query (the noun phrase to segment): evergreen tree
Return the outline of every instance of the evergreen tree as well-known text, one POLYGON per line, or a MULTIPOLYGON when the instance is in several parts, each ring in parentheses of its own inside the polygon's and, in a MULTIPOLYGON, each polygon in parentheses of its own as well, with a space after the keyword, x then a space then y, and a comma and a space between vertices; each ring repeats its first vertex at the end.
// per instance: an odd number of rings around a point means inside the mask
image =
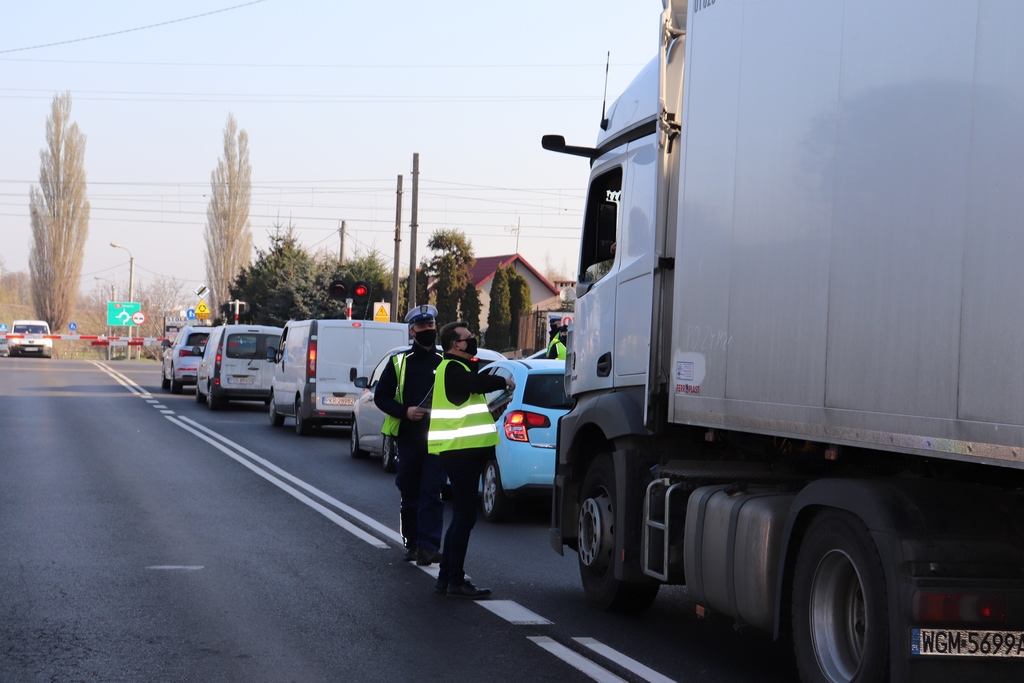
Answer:
POLYGON ((435 294, 439 320, 443 325, 460 319, 460 301, 465 290, 466 285, 470 280, 470 269, 475 262, 472 247, 465 235, 459 231, 446 229, 435 232, 428 242, 428 247, 436 253, 428 264, 427 274, 436 278, 435 294))
POLYGON ((250 307, 248 314, 240 316, 240 320, 249 323, 281 326, 289 320, 297 320, 318 317, 321 309, 327 299, 326 286, 322 286, 316 262, 299 244, 292 225, 284 226, 278 224, 270 238, 271 245, 267 251, 257 250, 257 256, 253 263, 243 269, 230 288, 230 298, 246 301, 250 307))
POLYGON ((490 292, 490 303, 487 320, 488 324, 486 335, 487 347, 497 351, 505 351, 511 348, 509 335, 510 331, 510 311, 509 280, 506 268, 498 267, 492 280, 490 292))
POLYGON ((474 335, 479 336, 480 332, 480 322, 481 304, 478 290, 472 282, 468 282, 464 291, 461 303, 461 310, 462 318, 468 325, 469 329, 474 335))
POLYGON ((532 310, 532 300, 529 284, 525 277, 513 268, 508 268, 509 288, 510 328, 511 348, 516 349, 520 348, 519 339, 519 332, 521 317, 532 310))

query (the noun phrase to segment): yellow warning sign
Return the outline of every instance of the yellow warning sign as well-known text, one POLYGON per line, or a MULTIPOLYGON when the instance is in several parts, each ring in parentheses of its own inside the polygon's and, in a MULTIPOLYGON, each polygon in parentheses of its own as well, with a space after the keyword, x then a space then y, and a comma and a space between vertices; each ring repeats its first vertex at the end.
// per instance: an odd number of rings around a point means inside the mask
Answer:
POLYGON ((210 310, 204 300, 201 300, 195 309, 196 319, 209 319, 210 310))
POLYGON ((390 322, 390 305, 385 303, 379 303, 375 305, 374 321, 381 322, 390 322))

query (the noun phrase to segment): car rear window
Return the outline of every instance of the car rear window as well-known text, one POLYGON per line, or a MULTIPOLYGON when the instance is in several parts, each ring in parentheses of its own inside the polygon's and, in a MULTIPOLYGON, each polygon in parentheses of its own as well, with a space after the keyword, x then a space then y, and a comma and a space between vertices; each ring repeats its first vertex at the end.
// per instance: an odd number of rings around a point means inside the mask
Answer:
POLYGON ((266 355, 266 349, 270 347, 277 348, 281 336, 261 333, 237 333, 229 335, 227 339, 225 355, 229 358, 240 359, 264 359, 266 355))
POLYGON ((542 408, 557 409, 568 409, 572 407, 572 401, 566 397, 564 390, 564 378, 562 374, 530 374, 528 376, 523 398, 523 403, 529 405, 542 408))
POLYGON ((209 336, 209 332, 198 332, 194 333, 190 333, 184 345, 188 347, 205 345, 206 342, 209 336))

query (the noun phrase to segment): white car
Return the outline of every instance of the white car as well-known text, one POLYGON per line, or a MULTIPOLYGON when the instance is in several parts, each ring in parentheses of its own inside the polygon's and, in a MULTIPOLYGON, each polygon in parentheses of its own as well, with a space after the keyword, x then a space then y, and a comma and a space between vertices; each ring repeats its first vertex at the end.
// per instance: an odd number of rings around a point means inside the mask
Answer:
MULTIPOLYGON (((356 400, 350 437, 350 453, 353 458, 364 458, 370 455, 380 455, 383 470, 390 472, 395 472, 395 449, 392 437, 384 437, 381 432, 386 415, 376 405, 373 400, 376 387, 385 368, 395 354, 408 350, 409 345, 392 348, 376 365, 370 377, 360 377, 355 380, 355 385, 364 391, 356 400)), ((486 349, 478 349, 477 355, 481 368, 495 361, 506 359, 502 354, 486 349)), ((437 351, 441 354, 441 348, 437 346, 437 351)))
POLYGON ((202 357, 202 353, 196 353, 196 349, 204 349, 212 327, 202 327, 186 326, 180 330, 173 341, 165 341, 161 344, 164 348, 161 369, 161 385, 164 390, 169 390, 174 394, 180 394, 184 386, 194 386, 197 381, 197 369, 202 357))
POLYGON ((48 322, 40 320, 14 320, 11 326, 9 334, 20 336, 8 339, 8 352, 11 357, 20 356, 35 356, 47 358, 52 358, 52 340, 43 336, 51 334, 48 322))
POLYGON ((282 328, 262 325, 232 325, 213 327, 197 371, 196 398, 197 403, 206 403, 211 410, 220 410, 231 400, 256 400, 269 403, 273 376, 273 365, 266 360, 266 350, 279 344, 282 328))

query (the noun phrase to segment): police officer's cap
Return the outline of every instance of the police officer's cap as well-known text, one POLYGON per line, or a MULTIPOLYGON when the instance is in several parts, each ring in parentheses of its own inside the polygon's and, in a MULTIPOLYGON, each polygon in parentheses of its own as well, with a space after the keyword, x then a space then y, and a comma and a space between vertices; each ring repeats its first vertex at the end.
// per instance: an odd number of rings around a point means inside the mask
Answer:
POLYGON ((427 304, 423 304, 410 309, 405 317, 405 322, 410 325, 422 323, 434 322, 437 314, 437 310, 435 306, 427 304))

